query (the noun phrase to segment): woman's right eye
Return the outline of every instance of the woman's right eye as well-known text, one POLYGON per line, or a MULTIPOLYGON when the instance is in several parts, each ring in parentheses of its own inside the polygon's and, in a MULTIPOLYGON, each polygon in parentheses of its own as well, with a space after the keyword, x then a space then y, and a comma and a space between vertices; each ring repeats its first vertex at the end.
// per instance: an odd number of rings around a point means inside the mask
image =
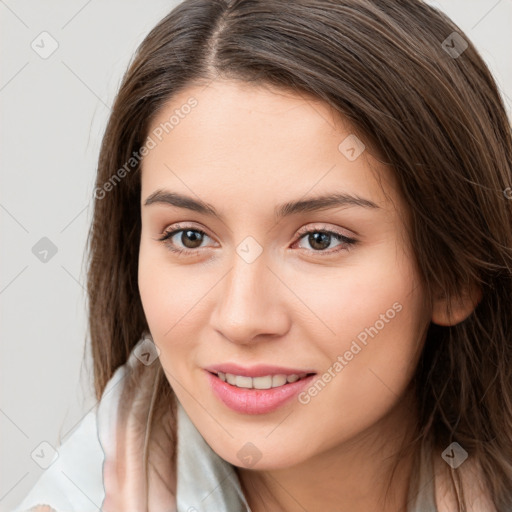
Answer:
POLYGON ((181 254, 184 253, 195 254, 198 250, 200 245, 204 240, 205 237, 210 238, 204 231, 191 227, 180 228, 167 231, 158 240, 164 243, 167 248, 173 252, 181 254), (183 245, 176 247, 176 241, 172 241, 175 237, 183 245), (192 246, 187 246, 186 244, 190 244, 192 246), (181 233, 181 236, 176 236, 181 233))

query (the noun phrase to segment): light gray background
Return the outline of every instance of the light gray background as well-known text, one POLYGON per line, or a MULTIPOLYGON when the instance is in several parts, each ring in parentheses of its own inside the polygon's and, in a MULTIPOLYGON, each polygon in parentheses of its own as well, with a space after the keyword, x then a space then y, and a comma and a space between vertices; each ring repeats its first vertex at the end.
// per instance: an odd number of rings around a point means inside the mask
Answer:
MULTIPOLYGON (((0 385, 0 511, 10 511, 25 496, 43 471, 30 456, 43 440, 57 447, 94 404, 91 363, 88 350, 84 361, 86 326, 85 268, 83 259, 87 233, 92 213, 91 202, 99 146, 111 105, 122 76, 135 49, 149 31, 179 1, 55 0, 42 2, 14 0, 0 0, 0 42, 2 50, 0 73, 0 104, 2 119, 0 127, 1 159, 0 220, 2 233, 0 287, 1 334, 0 385), (43 60, 30 45, 44 31, 49 33, 60 45, 51 56, 43 60), (33 254, 32 248, 43 237, 50 238, 58 252, 44 263, 33 254)), ((510 52, 512 45, 512 0, 440 0, 435 2, 461 27, 477 46, 496 77, 505 99, 510 117, 512 109, 512 67, 510 52)), ((45 48, 49 49, 50 41, 45 39, 45 48)))

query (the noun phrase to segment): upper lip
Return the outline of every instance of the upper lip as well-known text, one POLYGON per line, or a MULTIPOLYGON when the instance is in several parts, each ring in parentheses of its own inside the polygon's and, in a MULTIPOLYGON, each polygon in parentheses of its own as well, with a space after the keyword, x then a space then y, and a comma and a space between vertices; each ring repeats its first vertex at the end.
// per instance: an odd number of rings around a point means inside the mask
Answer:
POLYGON ((258 377, 272 375, 291 375, 295 374, 299 375, 303 374, 316 373, 310 369, 289 368, 278 366, 261 364, 249 367, 245 367, 234 363, 221 363, 223 364, 214 365, 206 367, 205 370, 214 373, 222 372, 241 376, 254 377, 258 377))

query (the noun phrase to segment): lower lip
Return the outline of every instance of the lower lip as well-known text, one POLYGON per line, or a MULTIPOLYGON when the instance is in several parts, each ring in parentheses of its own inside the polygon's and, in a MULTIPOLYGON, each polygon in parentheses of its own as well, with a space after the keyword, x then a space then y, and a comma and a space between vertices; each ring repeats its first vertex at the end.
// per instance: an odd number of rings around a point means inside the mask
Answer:
POLYGON ((245 414, 262 414, 272 412, 285 404, 311 382, 315 375, 311 375, 298 381, 274 388, 260 390, 236 387, 229 384, 210 372, 206 372, 209 380, 210 385, 215 395, 228 407, 237 412, 245 414))

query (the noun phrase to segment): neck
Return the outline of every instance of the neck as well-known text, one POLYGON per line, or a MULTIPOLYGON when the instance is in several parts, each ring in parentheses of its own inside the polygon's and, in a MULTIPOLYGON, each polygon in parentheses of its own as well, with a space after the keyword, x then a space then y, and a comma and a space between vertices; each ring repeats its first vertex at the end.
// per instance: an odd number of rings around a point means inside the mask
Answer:
POLYGON ((285 512, 295 512, 307 510, 320 510, 346 512, 366 512, 373 509, 382 512, 406 512, 407 508, 409 483, 415 454, 410 451, 404 457, 398 458, 399 450, 416 436, 416 412, 409 397, 397 405, 388 415, 353 439, 342 443, 292 467, 273 470, 252 470, 236 468, 241 485, 252 512, 264 512, 270 509, 285 512))

